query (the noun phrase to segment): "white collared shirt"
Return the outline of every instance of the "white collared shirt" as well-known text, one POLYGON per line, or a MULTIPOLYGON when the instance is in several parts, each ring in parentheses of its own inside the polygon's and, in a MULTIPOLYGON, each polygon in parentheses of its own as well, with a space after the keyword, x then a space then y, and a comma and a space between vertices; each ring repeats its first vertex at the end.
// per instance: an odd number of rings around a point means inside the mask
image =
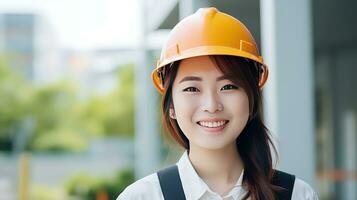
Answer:
MULTIPOLYGON (((226 196, 222 197, 218 194, 210 189, 206 183, 199 177, 192 165, 189 159, 187 151, 185 151, 181 158, 177 163, 178 168, 184 192, 187 200, 240 200, 246 195, 247 191, 242 185, 244 170, 242 170, 240 176, 235 185, 232 189, 226 196)), ((143 178, 138 180, 132 184, 127 187, 119 196, 116 200, 164 200, 159 181, 157 174, 154 173, 143 178)), ((292 196, 292 200, 318 200, 317 196, 313 189, 306 183, 296 177, 295 181, 292 196)))

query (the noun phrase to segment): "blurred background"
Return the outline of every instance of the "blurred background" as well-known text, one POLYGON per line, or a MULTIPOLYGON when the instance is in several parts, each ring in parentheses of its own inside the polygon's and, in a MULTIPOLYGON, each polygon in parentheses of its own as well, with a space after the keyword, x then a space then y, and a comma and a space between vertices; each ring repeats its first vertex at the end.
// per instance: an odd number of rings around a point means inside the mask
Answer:
POLYGON ((0 200, 69 200, 91 199, 102 200, 115 199, 122 190, 133 181, 175 162, 182 155, 182 150, 165 136, 160 120, 160 97, 152 86, 150 74, 160 55, 161 47, 174 25, 181 19, 195 12, 198 8, 213 6, 241 20, 254 36, 270 69, 270 77, 263 91, 265 120, 279 149, 278 168, 296 175, 310 184, 322 200, 357 200, 357 85, 356 81, 357 65, 357 27, 355 23, 355 10, 357 2, 350 0, 306 0, 294 1, 272 0, 133 0, 129 1, 119 0, 61 0, 1 0, 0 5, 0 200))

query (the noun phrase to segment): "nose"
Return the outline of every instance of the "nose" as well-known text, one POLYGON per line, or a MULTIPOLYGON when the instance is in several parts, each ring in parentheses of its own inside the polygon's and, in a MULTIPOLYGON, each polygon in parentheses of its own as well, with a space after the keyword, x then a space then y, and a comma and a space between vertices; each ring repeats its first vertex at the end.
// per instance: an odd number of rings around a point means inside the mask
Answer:
POLYGON ((202 110, 206 112, 213 113, 215 113, 223 110, 223 105, 220 101, 220 99, 217 93, 215 92, 210 92, 203 96, 202 103, 202 110))

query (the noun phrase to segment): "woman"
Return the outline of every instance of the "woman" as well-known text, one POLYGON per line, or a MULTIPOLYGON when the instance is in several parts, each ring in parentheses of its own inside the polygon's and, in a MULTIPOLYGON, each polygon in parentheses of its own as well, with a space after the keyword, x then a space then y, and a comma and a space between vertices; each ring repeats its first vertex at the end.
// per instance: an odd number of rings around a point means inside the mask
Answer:
POLYGON ((243 199, 262 200, 285 199, 318 199, 312 188, 303 181, 290 174, 273 169, 271 149, 276 152, 267 129, 263 124, 262 115, 261 89, 264 85, 268 76, 268 69, 259 53, 254 39, 245 26, 235 18, 219 11, 215 8, 203 8, 178 23, 171 32, 167 41, 162 50, 161 57, 156 68, 152 74, 154 84, 163 97, 162 102, 163 122, 170 134, 185 150, 183 155, 177 164, 141 179, 126 188, 124 192, 118 196, 118 200, 135 199, 141 200, 184 199, 190 200, 205 199, 243 199))

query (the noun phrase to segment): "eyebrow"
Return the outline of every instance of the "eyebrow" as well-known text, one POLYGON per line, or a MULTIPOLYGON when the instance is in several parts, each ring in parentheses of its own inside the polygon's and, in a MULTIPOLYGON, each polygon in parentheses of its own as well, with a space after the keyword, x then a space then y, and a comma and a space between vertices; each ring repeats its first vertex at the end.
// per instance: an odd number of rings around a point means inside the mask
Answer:
MULTIPOLYGON (((183 78, 179 83, 181 83, 185 81, 202 81, 202 78, 201 77, 193 76, 187 76, 183 78)), ((217 81, 226 80, 230 80, 234 77, 231 75, 224 75, 219 77, 215 80, 217 81)))
POLYGON ((202 81, 202 78, 195 76, 187 76, 183 78, 179 83, 181 83, 187 81, 202 81))

